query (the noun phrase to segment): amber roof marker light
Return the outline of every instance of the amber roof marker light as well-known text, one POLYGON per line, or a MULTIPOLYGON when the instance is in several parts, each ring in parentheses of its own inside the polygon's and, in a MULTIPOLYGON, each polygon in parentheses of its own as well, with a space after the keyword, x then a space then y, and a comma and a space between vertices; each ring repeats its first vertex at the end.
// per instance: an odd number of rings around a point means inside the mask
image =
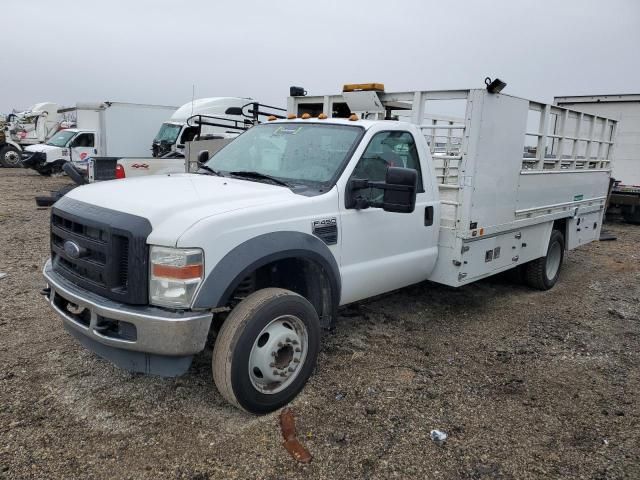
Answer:
POLYGON ((343 93, 346 92, 369 91, 374 91, 383 92, 385 91, 385 87, 383 83, 364 83, 362 84, 347 84, 343 85, 343 93))

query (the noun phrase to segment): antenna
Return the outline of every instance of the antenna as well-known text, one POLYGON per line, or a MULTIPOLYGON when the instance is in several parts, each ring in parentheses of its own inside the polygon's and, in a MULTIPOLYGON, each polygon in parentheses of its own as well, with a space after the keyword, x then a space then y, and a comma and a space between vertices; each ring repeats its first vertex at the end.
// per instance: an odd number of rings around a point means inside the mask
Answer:
POLYGON ((191 114, 193 116, 194 105, 195 93, 195 84, 192 84, 192 91, 191 114))

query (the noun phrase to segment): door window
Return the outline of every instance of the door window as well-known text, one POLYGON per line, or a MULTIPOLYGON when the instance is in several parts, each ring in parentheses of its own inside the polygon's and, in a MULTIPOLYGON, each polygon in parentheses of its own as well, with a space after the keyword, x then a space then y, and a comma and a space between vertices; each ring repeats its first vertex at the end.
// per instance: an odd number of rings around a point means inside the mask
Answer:
MULTIPOLYGON (((409 132, 399 131, 388 131, 377 133, 371 140, 353 172, 351 178, 364 179, 372 181, 385 181, 387 167, 399 167, 415 169, 418 173, 418 179, 417 192, 423 192, 422 184, 421 171, 417 149, 413 136, 409 132)), ((361 195, 371 201, 382 201, 383 189, 370 188, 366 190, 362 190, 361 195)))
POLYGON ((94 133, 80 133, 73 141, 72 148, 79 147, 83 147, 94 148, 94 133))

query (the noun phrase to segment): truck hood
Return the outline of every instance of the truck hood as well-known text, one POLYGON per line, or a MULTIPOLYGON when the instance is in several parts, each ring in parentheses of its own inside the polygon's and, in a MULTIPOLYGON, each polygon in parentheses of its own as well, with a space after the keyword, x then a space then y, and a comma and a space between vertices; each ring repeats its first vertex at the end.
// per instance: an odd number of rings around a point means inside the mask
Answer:
POLYGON ((26 152, 35 153, 41 152, 43 153, 47 153, 51 152, 58 151, 58 152, 62 150, 62 147, 57 147, 52 145, 40 144, 35 144, 37 145, 32 145, 28 146, 24 149, 26 152))
POLYGON ((102 182, 75 188, 66 195, 70 198, 93 205, 127 213, 148 219, 153 229, 151 244, 173 245, 182 233, 195 223, 205 218, 237 210, 270 204, 294 201, 300 197, 286 187, 226 177, 194 174, 169 174, 102 182))

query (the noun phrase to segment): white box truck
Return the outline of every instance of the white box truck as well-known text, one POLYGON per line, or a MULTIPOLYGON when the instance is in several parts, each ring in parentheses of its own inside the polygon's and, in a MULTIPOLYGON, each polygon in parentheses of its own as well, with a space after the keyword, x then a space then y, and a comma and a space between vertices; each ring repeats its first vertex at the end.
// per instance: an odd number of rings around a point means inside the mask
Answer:
POLYGON ((27 168, 31 168, 44 175, 60 172, 65 162, 71 161, 79 170, 86 170, 88 159, 94 156, 148 156, 150 152, 150 143, 157 131, 158 126, 178 108, 178 107, 117 102, 100 102, 96 103, 79 103, 74 107, 60 110, 60 113, 76 111, 77 128, 61 130, 44 144, 34 145, 25 148, 25 156, 22 163, 27 168))
MULTIPOLYGON (((604 116, 619 119, 616 135, 615 163, 612 173, 615 182, 610 199, 610 205, 619 207, 625 220, 632 223, 640 224, 640 94, 623 94, 619 95, 592 95, 555 97, 553 102, 557 105, 581 111, 600 117, 604 116)), ((582 131, 588 131, 590 127, 587 120, 582 119, 582 131)))
POLYGON ((68 331, 90 350, 124 368, 153 374, 174 375, 185 373, 194 355, 203 350, 211 329, 215 335, 212 366, 214 381, 222 395, 236 406, 255 413, 269 412, 289 402, 302 389, 316 364, 322 328, 330 328, 336 320, 338 307, 426 280, 459 287, 506 270, 520 268, 528 284, 541 291, 554 287, 566 252, 599 238, 610 175, 612 138, 609 131, 588 137, 599 153, 592 159, 572 159, 559 155, 573 140, 548 128, 557 115, 569 122, 581 113, 487 90, 385 92, 382 84, 346 86, 340 95, 289 98, 289 118, 263 123, 246 131, 212 156, 198 173, 161 175, 88 185, 74 189, 53 206, 51 221, 51 257, 42 270, 48 286, 43 292, 68 331), (429 112, 441 102, 461 104, 459 119, 448 113, 444 120, 429 112), (523 155, 526 136, 535 136, 538 147, 523 155), (538 118, 534 128, 527 130, 528 119, 538 118))

